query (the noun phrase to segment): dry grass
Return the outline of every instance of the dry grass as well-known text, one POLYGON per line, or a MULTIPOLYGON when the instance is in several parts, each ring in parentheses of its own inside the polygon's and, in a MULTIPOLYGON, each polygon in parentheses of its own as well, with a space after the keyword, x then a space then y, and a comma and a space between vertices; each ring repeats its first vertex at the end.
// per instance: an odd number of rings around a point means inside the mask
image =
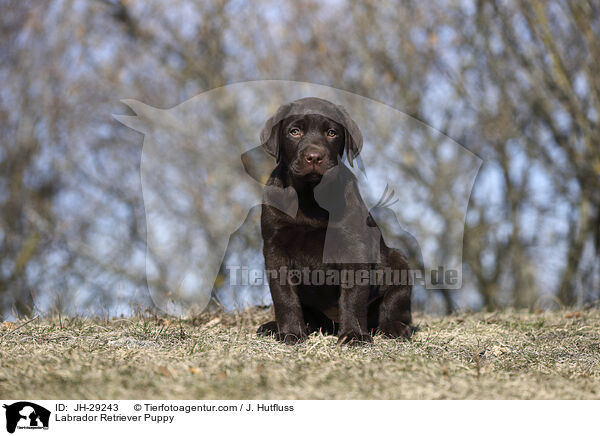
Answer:
POLYGON ((150 317, 111 320, 69 319, 37 319, 17 329, 8 322, 0 326, 0 399, 135 399, 139 398, 238 399, 567 399, 600 398, 600 312, 596 310, 583 312, 465 314, 447 317, 415 316, 421 329, 410 343, 376 337, 373 346, 338 348, 334 337, 312 335, 307 343, 296 346, 284 346, 271 339, 257 338, 254 333, 258 324, 270 316, 269 311, 252 310, 236 315, 206 315, 192 320, 150 317))

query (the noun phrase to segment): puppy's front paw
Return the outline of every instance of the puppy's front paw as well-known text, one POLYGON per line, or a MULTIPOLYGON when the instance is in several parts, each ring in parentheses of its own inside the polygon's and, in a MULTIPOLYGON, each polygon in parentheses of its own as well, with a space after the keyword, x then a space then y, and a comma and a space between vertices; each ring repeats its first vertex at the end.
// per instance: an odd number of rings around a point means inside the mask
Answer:
POLYGON ((384 324, 379 327, 379 331, 385 336, 389 338, 395 338, 410 339, 415 329, 409 325, 399 322, 394 323, 388 323, 384 324))
POLYGON ((304 332, 278 332, 275 336, 276 339, 285 344, 290 345, 301 343, 307 340, 307 334, 304 332))
POLYGON ((271 336, 276 334, 278 330, 278 326, 276 321, 271 321, 264 324, 263 324, 258 328, 257 333, 258 336, 271 336))
POLYGON ((339 333, 338 345, 348 344, 351 345, 360 345, 374 342, 370 334, 358 331, 343 331, 339 333))

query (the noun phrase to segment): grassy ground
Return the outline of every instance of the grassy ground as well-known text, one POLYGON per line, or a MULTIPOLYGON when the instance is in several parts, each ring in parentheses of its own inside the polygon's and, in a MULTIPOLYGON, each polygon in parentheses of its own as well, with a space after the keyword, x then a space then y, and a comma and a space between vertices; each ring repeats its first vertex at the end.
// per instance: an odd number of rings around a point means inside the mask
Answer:
POLYGON ((307 343, 295 346, 284 346, 271 339, 257 338, 254 333, 257 325, 272 316, 268 310, 253 310, 236 315, 206 315, 192 320, 149 317, 110 320, 68 319, 37 319, 25 325, 21 323, 0 323, 0 399, 143 399, 162 398, 185 399, 552 399, 600 399, 600 311, 528 313, 510 312, 433 317, 417 314, 414 319, 421 329, 410 342, 376 338, 372 346, 338 348, 334 337, 312 335, 307 343))

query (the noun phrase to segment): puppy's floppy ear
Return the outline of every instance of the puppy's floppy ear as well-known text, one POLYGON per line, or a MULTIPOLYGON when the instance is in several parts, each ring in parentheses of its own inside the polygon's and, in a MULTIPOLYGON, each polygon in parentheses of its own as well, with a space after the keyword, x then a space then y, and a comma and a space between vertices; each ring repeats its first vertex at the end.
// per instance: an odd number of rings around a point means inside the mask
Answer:
POLYGON ((267 153, 276 158, 277 163, 280 161, 279 138, 281 120, 284 120, 291 110, 292 108, 292 103, 288 103, 279 107, 275 113, 265 123, 260 135, 261 146, 264 148, 267 153))
POLYGON ((362 144, 358 145, 354 140, 352 136, 349 132, 348 129, 344 129, 345 138, 345 142, 344 149, 346 153, 348 161, 351 167, 353 167, 353 161, 355 157, 359 155, 362 145, 362 144))
POLYGON ((337 107, 341 112, 345 129, 344 133, 345 135, 345 142, 344 149, 346 153, 348 162, 352 168, 353 166, 353 161, 359 154, 362 148, 363 142, 362 134, 357 124, 350 116, 343 106, 338 105, 337 107))
POLYGON ((275 157, 277 164, 280 160, 280 149, 279 145, 280 129, 280 121, 272 126, 270 132, 265 132, 266 126, 261 135, 261 145, 266 152, 271 156, 275 157))

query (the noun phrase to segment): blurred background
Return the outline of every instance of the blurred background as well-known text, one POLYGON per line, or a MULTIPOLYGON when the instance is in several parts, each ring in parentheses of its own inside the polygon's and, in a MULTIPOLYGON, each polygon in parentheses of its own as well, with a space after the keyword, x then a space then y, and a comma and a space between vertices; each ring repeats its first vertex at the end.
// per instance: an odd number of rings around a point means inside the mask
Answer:
MULTIPOLYGON (((441 132, 484 160, 468 204, 462 249, 464 289, 451 291, 423 291, 416 300, 417 309, 440 313, 461 310, 495 310, 506 306, 533 310, 598 304, 600 293, 600 2, 442 1, 291 2, 102 0, 0 0, 0 317, 29 316, 37 312, 113 316, 153 308, 146 272, 146 219, 140 171, 143 136, 116 121, 111 114, 134 114, 119 101, 128 97, 158 108, 168 109, 203 92, 229 84, 251 80, 284 79, 330 86, 384 103, 441 132)), ((437 200, 442 185, 420 181, 441 235, 452 225, 453 211, 437 200)), ((260 236, 252 231, 235 238, 233 252, 260 257, 260 236)), ((158 267, 152 283, 169 291, 164 272, 158 267)), ((246 304, 268 304, 268 295, 245 296, 246 304)), ((226 281, 217 277, 212 295, 227 294, 226 281)), ((431 157, 438 173, 448 172, 447 161, 431 157)), ((226 308, 239 308, 243 303, 228 303, 226 308)), ((443 237, 437 249, 444 251, 443 237)))

